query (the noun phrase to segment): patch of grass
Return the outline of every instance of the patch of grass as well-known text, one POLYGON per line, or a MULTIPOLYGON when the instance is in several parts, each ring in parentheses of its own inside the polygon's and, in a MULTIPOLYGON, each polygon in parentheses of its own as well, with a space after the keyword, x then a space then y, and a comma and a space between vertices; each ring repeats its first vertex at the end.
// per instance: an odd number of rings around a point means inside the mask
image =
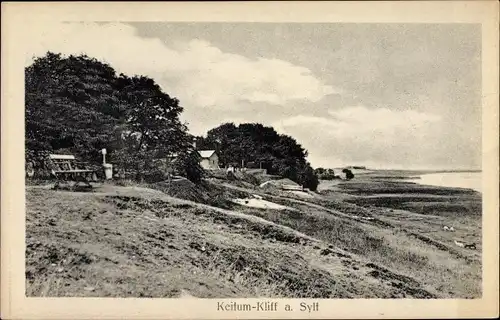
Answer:
POLYGON ((344 182, 338 185, 344 192, 355 195, 364 195, 387 194, 420 194, 435 195, 454 196, 469 195, 473 196, 477 193, 472 190, 430 186, 422 185, 411 182, 380 181, 369 180, 361 182, 352 181, 348 182, 344 182))
MULTIPOLYGON (((419 216, 412 220, 411 212, 398 213, 380 209, 397 202, 384 202, 381 207, 374 206, 371 200, 350 203, 354 196, 340 193, 298 201, 267 196, 263 199, 291 207, 297 210, 261 210, 231 205, 230 199, 247 197, 255 191, 230 189, 216 183, 207 182, 192 188, 179 187, 177 197, 192 198, 197 202, 181 203, 158 192, 154 195, 138 194, 136 188, 117 196, 112 192, 107 196, 36 189, 27 190, 27 291, 30 295, 67 296, 176 297, 184 290, 197 297, 316 297, 320 298, 367 297, 427 297, 425 290, 441 297, 478 297, 481 292, 480 262, 466 260, 432 244, 444 240, 425 233, 437 228, 432 223, 448 223, 448 215, 441 215, 428 221, 419 216), (322 241, 334 248, 344 249, 366 263, 366 274, 353 273, 333 274, 326 270, 345 256, 325 256, 294 229, 322 241), (375 218, 362 222, 345 218, 339 213, 375 218), (411 226, 420 237, 412 237, 403 229, 411 226), (197 203, 238 211, 233 213, 203 206, 197 203), (268 224, 247 215, 254 215, 275 223, 268 224), (386 224, 373 224, 377 219, 386 224), (313 259, 333 259, 319 262, 313 259), (423 236, 433 241, 422 241, 423 236), (96 290, 85 291, 89 287, 96 290)), ((413 211, 458 209, 457 205, 475 205, 475 197, 462 192, 456 207, 446 206, 448 202, 411 201, 396 203, 413 211)), ((477 219, 474 215, 458 216, 452 223, 466 223, 475 233, 477 219)), ((376 193, 377 186, 385 189, 388 185, 368 182, 370 190, 376 193)), ((362 182, 349 183, 352 189, 362 182)), ((276 195, 284 197, 283 193, 276 191, 276 195)))
POLYGON ((51 192, 51 197, 38 190, 35 194, 29 191, 26 264, 26 295, 50 297, 60 296, 75 297, 89 296, 100 297, 176 297, 184 290, 195 296, 204 298, 217 297, 345 297, 351 293, 344 290, 335 291, 337 280, 326 271, 310 265, 293 247, 300 239, 274 226, 227 215, 193 205, 171 203, 157 199, 143 199, 139 197, 113 196, 108 197, 51 192), (230 230, 237 224, 242 226, 240 233, 230 230), (217 232, 214 223, 222 223, 224 227, 217 232), (53 221, 58 228, 54 228, 46 221, 53 221), (162 217, 153 221, 146 218, 162 217), (36 194, 44 198, 32 198, 36 194), (242 244, 235 244, 236 239, 242 244))
POLYGON ((308 208, 298 215, 295 211, 286 211, 282 212, 270 210, 266 213, 253 210, 246 211, 252 214, 256 214, 276 223, 284 225, 304 233, 312 237, 323 240, 346 251, 356 254, 376 263, 387 266, 417 280, 431 288, 435 285, 442 287, 446 296, 459 294, 466 297, 477 296, 480 292, 480 274, 477 274, 477 266, 473 264, 465 268, 459 264, 467 261, 458 260, 451 254, 421 242, 416 242, 403 232, 396 230, 381 229, 375 226, 363 225, 357 222, 339 218, 327 213, 322 213, 312 208, 308 208), (475 285, 469 285, 468 291, 463 291, 463 286, 457 280, 467 276, 475 285), (447 258, 450 262, 442 263, 447 258), (455 279, 454 283, 449 279, 455 279))
POLYGON ((267 260, 262 260, 262 255, 257 253, 257 249, 251 249, 242 247, 238 249, 219 249, 210 255, 206 264, 203 269, 198 268, 195 272, 207 278, 216 278, 238 288, 245 288, 245 294, 237 297, 246 298, 257 297, 290 298, 308 297, 313 298, 341 298, 346 297, 346 293, 336 289, 336 281, 330 274, 312 267, 299 256, 291 256, 284 252, 268 253, 280 258, 272 264, 267 260))
POLYGON ((447 216, 454 218, 461 216, 482 216, 482 206, 481 202, 475 201, 466 201, 444 202, 414 202, 410 201, 399 204, 399 208, 422 214, 434 215, 447 216))

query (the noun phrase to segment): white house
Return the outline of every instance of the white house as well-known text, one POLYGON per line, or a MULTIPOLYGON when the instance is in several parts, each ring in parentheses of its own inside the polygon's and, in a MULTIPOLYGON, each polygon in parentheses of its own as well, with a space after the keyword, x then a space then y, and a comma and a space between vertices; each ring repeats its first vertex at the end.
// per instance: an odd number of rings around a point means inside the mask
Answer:
POLYGON ((200 150, 197 152, 201 155, 201 160, 200 165, 205 169, 219 169, 219 159, 217 154, 215 150, 200 150))

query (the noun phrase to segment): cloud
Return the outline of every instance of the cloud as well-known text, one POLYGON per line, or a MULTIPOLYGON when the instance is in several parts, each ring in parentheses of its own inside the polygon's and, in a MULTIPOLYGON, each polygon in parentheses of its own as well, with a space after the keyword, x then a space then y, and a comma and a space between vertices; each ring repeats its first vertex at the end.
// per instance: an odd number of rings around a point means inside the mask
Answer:
POLYGON ((375 135, 391 136, 398 132, 403 131, 416 134, 423 133, 426 125, 439 121, 440 117, 430 114, 421 113, 411 110, 402 111, 392 110, 385 108, 370 109, 361 106, 355 107, 346 107, 341 109, 328 111, 329 117, 316 117, 304 115, 298 115, 281 121, 277 125, 285 129, 300 126, 316 126, 326 133, 338 138, 360 139, 363 138, 371 139, 375 135))
POLYGON ((315 165, 329 166, 356 164, 383 167, 392 167, 403 164, 419 165, 427 163, 430 159, 437 160, 436 146, 439 146, 439 134, 442 130, 441 118, 432 114, 421 113, 411 110, 399 111, 382 108, 374 109, 359 106, 330 110, 327 117, 321 117, 302 115, 293 116, 273 124, 279 131, 296 137, 298 141, 308 148, 310 156, 309 160, 315 165))
POLYGON ((236 54, 224 52, 204 40, 194 39, 186 43, 166 43, 170 39, 147 38, 139 37, 134 26, 118 23, 99 24, 95 23, 67 23, 63 24, 46 24, 43 29, 37 28, 27 34, 27 63, 31 63, 32 56, 41 56, 48 51, 59 52, 67 55, 84 53, 112 65, 117 71, 130 75, 134 74, 147 75, 153 78, 170 94, 177 97, 184 106, 192 108, 208 107, 212 108, 231 109, 238 108, 240 102, 265 103, 274 106, 283 106, 295 100, 304 100, 316 102, 338 91, 315 77, 309 69, 276 59, 252 59, 236 54))
MULTIPOLYGON (((112 65, 117 71, 130 75, 146 75, 154 79, 167 93, 178 98, 184 108, 182 119, 188 121, 192 133, 201 134, 225 121, 256 122, 274 126, 278 131, 292 136, 308 150, 312 164, 324 166, 350 164, 391 167, 399 166, 477 167, 481 164, 480 150, 481 140, 480 107, 468 107, 478 103, 476 86, 480 85, 475 72, 472 77, 469 70, 476 70, 478 51, 473 48, 450 49, 454 43, 475 44, 475 39, 459 42, 449 37, 447 31, 441 41, 413 41, 416 47, 428 48, 419 51, 397 37, 393 39, 396 29, 387 33, 387 26, 331 26, 343 31, 342 35, 328 32, 314 42, 319 45, 303 49, 311 40, 309 31, 300 38, 294 30, 288 41, 283 38, 273 38, 275 48, 264 45, 276 34, 266 29, 260 33, 255 32, 259 27, 251 26, 252 35, 238 33, 238 28, 229 28, 223 33, 217 33, 219 26, 211 25, 212 42, 194 38, 200 33, 198 26, 190 32, 177 27, 167 36, 160 24, 154 26, 156 38, 140 37, 135 26, 119 23, 72 23, 68 24, 46 24, 19 35, 27 53, 27 64, 31 64, 33 55, 42 56, 49 50, 67 55, 84 53, 112 65), (283 59, 252 58, 268 53, 283 59), (348 28, 361 29, 357 34, 344 33, 348 28), (442 42, 449 38, 453 42, 443 47, 442 42), (192 39, 177 43, 176 38, 192 39), (227 52, 237 50, 245 55, 227 52), (182 37, 177 36, 180 30, 184 30, 182 37)), ((418 27, 415 31, 416 35, 424 34, 418 27)))

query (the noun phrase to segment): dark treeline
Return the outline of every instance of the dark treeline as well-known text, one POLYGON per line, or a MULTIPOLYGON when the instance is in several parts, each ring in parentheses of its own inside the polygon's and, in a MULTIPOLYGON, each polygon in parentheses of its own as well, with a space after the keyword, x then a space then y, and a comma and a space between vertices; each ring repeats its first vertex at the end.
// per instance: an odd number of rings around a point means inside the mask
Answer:
POLYGON ((244 166, 267 169, 269 174, 279 175, 290 179, 312 190, 316 190, 318 184, 318 180, 310 164, 306 161, 307 151, 293 138, 287 135, 279 134, 271 127, 267 127, 257 123, 245 123, 238 126, 232 123, 226 123, 209 131, 206 137, 197 137, 197 147, 200 149, 214 149, 218 151, 222 165, 244 166))
MULTIPOLYGON (((341 179, 340 173, 344 174, 346 180, 350 180, 354 178, 354 174, 351 170, 347 168, 343 168, 342 170, 337 170, 337 172, 330 168, 326 168, 319 167, 314 170, 315 175, 319 178, 318 179, 324 180, 328 180, 341 179)), ((365 169, 365 167, 353 167, 353 169, 360 168, 365 169)))
MULTIPOLYGON (((145 76, 129 76, 117 73, 110 65, 84 55, 64 57, 58 54, 48 52, 45 56, 37 58, 25 70, 26 140, 26 160, 35 167, 35 172, 44 172, 46 153, 71 153, 84 160, 98 165, 101 161, 100 149, 108 149, 108 160, 117 167, 133 174, 135 179, 140 180, 156 177, 162 178, 162 173, 173 170, 193 181, 201 181, 203 172, 195 156, 193 143, 194 137, 189 134, 187 126, 178 119, 183 110, 178 100, 163 91, 155 81, 145 76)), ((198 149, 214 148, 218 150, 223 164, 251 165, 268 169, 269 173, 287 177, 315 191, 318 180, 306 158, 307 152, 291 137, 279 134, 272 128, 257 124, 244 124, 237 126, 227 123, 209 131, 206 138, 197 139, 198 149)))
POLYGON ((319 167, 314 170, 319 179, 326 180, 330 180, 337 179, 341 178, 339 176, 333 169, 329 168, 324 169, 326 168, 319 167))
POLYGON ((179 154, 178 161, 171 165, 185 174, 190 173, 193 180, 200 180, 201 168, 192 167, 194 162, 187 156, 193 148, 192 143, 193 137, 188 134, 186 125, 179 120, 179 115, 183 110, 177 99, 169 96, 152 79, 142 76, 129 77, 123 74, 117 75, 114 69, 109 65, 84 55, 64 57, 50 52, 43 57, 38 58, 25 71, 26 139, 26 159, 37 169, 43 169, 46 152, 68 152, 76 155, 86 161, 98 164, 101 160, 100 150, 107 147, 109 160, 118 167, 134 173, 139 181, 150 175, 161 174, 161 163, 156 159, 168 159, 168 155, 179 154))

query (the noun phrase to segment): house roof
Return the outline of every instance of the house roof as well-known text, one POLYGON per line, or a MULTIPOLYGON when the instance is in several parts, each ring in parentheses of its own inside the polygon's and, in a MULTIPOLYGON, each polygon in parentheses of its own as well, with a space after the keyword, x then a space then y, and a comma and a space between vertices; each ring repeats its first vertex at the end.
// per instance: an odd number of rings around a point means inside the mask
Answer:
POLYGON ((217 151, 213 150, 199 150, 198 152, 202 158, 209 158, 217 151))

